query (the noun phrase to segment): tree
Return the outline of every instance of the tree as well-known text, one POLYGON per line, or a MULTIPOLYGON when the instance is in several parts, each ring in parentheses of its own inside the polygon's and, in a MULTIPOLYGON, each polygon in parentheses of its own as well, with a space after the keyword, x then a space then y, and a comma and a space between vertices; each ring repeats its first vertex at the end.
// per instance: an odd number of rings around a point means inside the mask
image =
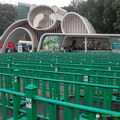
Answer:
POLYGON ((118 0, 116 1, 118 2, 113 2, 112 6, 114 10, 116 10, 117 15, 117 19, 116 20, 113 24, 118 34, 119 32, 120 34, 120 1, 118 0))
POLYGON ((88 1, 79 2, 79 4, 77 3, 76 2, 77 6, 76 8, 74 7, 75 3, 70 6, 66 7, 65 9, 69 12, 70 12, 73 10, 69 9, 69 7, 71 8, 73 7, 74 8, 73 11, 74 11, 85 17, 91 22, 95 29, 97 33, 119 33, 120 31, 120 5, 119 0, 86 0, 88 1), (69 10, 71 11, 68 11, 69 10))
POLYGON ((70 2, 72 3, 68 5, 70 6, 64 6, 63 9, 67 10, 69 12, 78 12, 77 8, 78 10, 78 6, 79 4, 84 2, 84 0, 74 0, 70 2))
POLYGON ((9 26, 13 23, 16 19, 17 14, 14 7, 12 5, 6 4, 0 4, 0 37, 3 33, 8 27, 9 26))

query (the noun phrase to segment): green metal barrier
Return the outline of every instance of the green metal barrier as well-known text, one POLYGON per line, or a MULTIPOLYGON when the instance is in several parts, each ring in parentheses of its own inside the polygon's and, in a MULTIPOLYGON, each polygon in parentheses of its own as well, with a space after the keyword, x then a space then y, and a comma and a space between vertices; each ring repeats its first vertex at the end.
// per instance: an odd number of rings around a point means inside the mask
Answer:
MULTIPOLYGON (((61 80, 73 81, 80 82, 86 82, 100 84, 109 85, 113 85, 120 86, 120 77, 112 76, 96 75, 95 76, 93 71, 93 74, 91 71, 93 70, 88 69, 84 69, 83 73, 85 74, 73 73, 64 72, 52 71, 41 70, 29 69, 24 69, 20 68, 19 73, 20 75, 31 76, 43 78, 47 78, 61 80)), ((1 67, 0 70, 0 72, 4 72, 2 73, 0 73, 1 78, 1 82, 5 80, 5 79, 2 79, 6 77, 1 77, 4 76, 2 75, 7 76, 7 74, 2 74, 5 73, 9 73, 14 74, 15 71, 12 70, 15 68, 9 68, 1 67)), ((109 75, 114 73, 115 74, 119 76, 119 74, 116 74, 120 72, 116 71, 118 72, 112 71, 113 72, 109 71, 110 72, 106 71, 106 75, 109 75)), ((96 71, 99 72, 99 71, 100 70, 96 71)), ((100 72, 101 74, 103 73, 101 72, 100 72)), ((7 80, 7 77, 6 79, 7 80)))
POLYGON ((85 69, 89 69, 91 75, 99 75, 112 76, 116 76, 116 77, 120 76, 120 71, 118 70, 111 70, 97 69, 90 69, 89 66, 85 68, 71 67, 58 67, 60 66, 57 67, 53 65, 52 66, 46 65, 36 65, 22 64, 15 64, 14 68, 16 68, 20 69, 18 68, 31 69, 43 70, 54 71, 66 72, 79 73, 83 74, 84 70, 85 69))
POLYGON ((83 119, 88 120, 97 120, 100 118, 102 118, 104 120, 111 118, 110 117, 114 120, 120 120, 120 112, 113 111, 104 109, 96 108, 89 106, 83 105, 79 105, 72 103, 50 99, 37 96, 37 87, 34 85, 29 84, 26 88, 25 87, 26 91, 25 93, 16 92, 4 89, 0 89, 0 93, 2 94, 2 101, 0 104, 2 107, 2 119, 5 120, 37 120, 37 118, 41 118, 47 120, 57 120, 59 119, 57 114, 59 114, 59 112, 57 108, 60 106, 62 106, 63 114, 63 119, 66 120, 79 120, 83 119), (14 101, 12 105, 7 104, 6 100, 6 94, 10 94, 13 98, 14 101), (43 113, 39 114, 38 112, 40 108, 39 103, 41 101, 43 106, 46 102, 47 105, 45 109, 47 111, 43 111, 43 113), (20 99, 24 99, 26 100, 26 104, 25 109, 22 109, 22 107, 20 107, 20 99), (7 116, 7 110, 8 108, 12 110, 13 110, 13 116, 9 118, 7 116), (44 115, 44 112, 46 112, 46 115, 44 115))
POLYGON ((52 79, 65 80, 71 81, 82 82, 89 82, 102 84, 115 85, 120 85, 120 77, 109 76, 93 75, 89 75, 89 71, 90 73, 89 69, 85 69, 84 72, 84 74, 74 73, 61 72, 51 71, 38 70, 30 69, 20 69, 20 75, 25 75, 38 77, 43 78, 48 78, 52 79), (86 76, 87 78, 87 79, 85 78, 86 76))
MULTIPOLYGON (((112 83, 112 87, 112 89, 110 85, 103 85, 106 83, 104 83, 105 81, 101 82, 101 79, 98 80, 97 84, 89 83, 87 83, 87 78, 84 79, 84 83, 79 81, 80 82, 76 81, 75 82, 76 78, 68 80, 52 79, 36 77, 27 76, 19 75, 20 71, 18 69, 14 70, 14 75, 6 74, 1 74, 3 78, 0 82, 1 82, 0 84, 1 88, 5 88, 9 90, 14 90, 20 92, 24 92, 24 87, 27 85, 32 83, 36 85, 40 89, 39 94, 42 95, 44 96, 42 97, 48 97, 47 94, 48 93, 50 98, 61 99, 61 98, 68 99, 68 95, 69 96, 73 95, 76 96, 75 89, 77 88, 77 84, 79 86, 77 92, 79 92, 79 97, 80 95, 85 96, 89 96, 87 95, 89 94, 84 92, 89 90, 90 89, 92 89, 88 87, 94 85, 93 90, 93 95, 92 97, 94 98, 98 92, 98 91, 95 91, 99 89, 99 94, 100 95, 105 92, 103 91, 106 87, 106 89, 110 87, 111 90, 110 95, 113 98, 108 98, 111 100, 109 101, 119 101, 120 91, 119 85, 114 85, 114 87, 112 83), (115 100, 113 97, 115 96, 116 98, 115 100), (83 93, 80 92, 83 91, 83 93), (116 96, 117 93, 118 96, 116 96), (65 93, 65 97, 64 95, 65 93)), ((111 81, 111 76, 110 78, 110 83, 109 83, 107 79, 107 82, 110 84, 112 80, 111 81)), ((104 93, 109 93, 109 91, 105 90, 106 92, 104 93)), ((97 80, 95 80, 95 83, 96 83, 97 80)), ((98 99, 102 99, 102 97, 98 99)), ((102 79, 102 76, 98 76, 101 77, 102 79)), ((95 78, 97 77, 95 76, 94 76, 95 78)), ((9 99, 11 98, 9 97, 8 97, 9 99)), ((88 100, 88 99, 89 98, 85 99, 88 100)))
MULTIPOLYGON (((55 78, 54 79, 50 79, 35 77, 19 75, 20 74, 20 70, 17 69, 15 70, 13 75, 9 74, 5 74, 1 73, 1 85, 0 83, 1 88, 5 88, 9 90, 12 90, 24 93, 25 92, 24 89, 25 86, 32 83, 38 86, 39 92, 38 96, 48 97, 52 99, 68 101, 69 96, 74 96, 76 100, 74 101, 77 105, 79 102, 79 97, 85 97, 84 104, 89 106, 93 105, 93 99, 97 99, 97 105, 96 107, 100 108, 100 101, 103 100, 103 96, 104 98, 104 104, 103 108, 105 109, 111 109, 112 104, 110 104, 114 101, 119 103, 118 107, 120 104, 120 89, 119 84, 120 82, 118 77, 117 85, 113 84, 112 80, 116 79, 117 81, 117 77, 114 77, 112 78, 108 76, 106 76, 106 82, 104 80, 102 83, 102 79, 105 78, 105 76, 97 76, 93 75, 93 80, 91 80, 98 84, 81 83, 77 81, 76 81, 78 77, 73 74, 74 76, 74 80, 68 73, 68 76, 65 76, 65 80, 64 81, 59 79, 55 80, 55 78), (113 86, 112 87, 108 85, 103 85, 107 83, 107 84, 111 84, 115 85, 113 86), (92 102, 88 103, 88 101, 89 100, 92 102), (100 79, 95 79, 98 77, 100 79), (87 96, 89 95, 89 92, 91 96, 87 96), (98 95, 96 98, 96 94, 98 95), (90 92, 91 90, 91 94, 90 92), (109 102, 108 100, 109 98, 109 102), (67 80, 69 81, 66 81, 67 80), (90 87, 91 86, 93 87, 90 87), (103 94, 104 93, 106 94, 103 94), (109 108, 108 107, 109 105, 109 108)), ((83 83, 84 82, 91 82, 90 80, 90 76, 88 75, 88 71, 86 71, 84 75, 83 83)), ((12 103, 10 95, 8 95, 7 98, 9 102, 9 104, 12 103)), ((21 105, 25 105, 25 101, 21 101, 21 105)), ((54 73, 57 75, 54 77, 58 78, 59 78, 58 74, 54 73)), ((52 73, 51 77, 53 75, 52 73)), ((48 78, 48 73, 47 76, 48 78)), ((26 72, 25 74, 27 74, 26 72)), ((62 73, 61 75, 63 75, 62 73)))
POLYGON ((84 62, 91 61, 89 62, 93 61, 94 63, 98 62, 99 63, 104 62, 108 63, 109 62, 114 62, 112 63, 119 62, 119 59, 115 59, 120 57, 120 54, 119 53, 115 54, 117 53, 80 53, 82 52, 75 53, 71 52, 73 53, 64 53, 58 52, 54 53, 48 52, 41 52, 39 53, 23 53, 19 54, 21 53, 10 54, 11 56, 17 60, 21 61, 22 60, 29 60, 34 61, 41 60, 45 61, 44 60, 48 61, 46 60, 53 59, 55 62, 56 58, 58 62, 59 60, 59 62, 63 60, 64 58, 64 61, 70 62, 71 60, 75 62, 76 61, 80 61, 78 60, 83 59, 84 62))
MULTIPOLYGON (((96 84, 90 83, 84 82, 86 83, 80 82, 70 81, 55 79, 50 79, 35 77, 19 75, 20 71, 16 69, 15 71, 14 69, 14 73, 13 78, 15 79, 10 79, 11 75, 10 76, 8 80, 8 76, 6 81, 4 78, 4 81, 1 82, 1 86, 5 86, 3 87, 9 90, 12 90, 24 93, 24 87, 31 83, 37 86, 39 90, 39 95, 45 97, 53 98, 54 99, 61 100, 61 98, 67 102, 68 102, 68 97, 71 96, 75 96, 75 103, 79 104, 77 99, 81 96, 84 97, 85 97, 84 105, 86 105, 90 106, 94 104, 92 103, 94 98, 97 100, 97 104, 96 107, 99 107, 100 102, 102 99, 104 103, 103 108, 107 109, 111 109, 111 106, 110 108, 112 101, 114 101, 120 103, 120 86, 114 85, 108 85, 100 84, 99 82, 96 84), (88 96, 89 94, 90 92, 90 96, 88 96), (105 105, 110 104, 107 106, 105 105), (90 100, 89 102, 87 101, 90 100), (9 79, 9 82, 8 81, 9 79)), ((8 98, 10 99, 9 95, 8 98)), ((5 74, 4 75, 5 77, 5 74)))
MULTIPOLYGON (((22 67, 25 66, 28 68, 29 66, 30 69, 30 66, 34 65, 33 69, 34 68, 36 67, 34 66, 39 67, 39 65, 43 65, 43 67, 47 66, 45 67, 49 66, 47 67, 51 66, 58 67, 71 67, 79 69, 77 68, 83 68, 83 69, 87 68, 92 69, 96 69, 111 70, 119 70, 120 68, 120 66, 113 66, 113 65, 109 63, 105 65, 101 65, 95 64, 97 65, 92 64, 88 63, 90 64, 84 64, 80 62, 77 64, 76 65, 73 61, 73 64, 72 62, 70 63, 66 63, 68 62, 64 63, 54 62, 55 61, 52 62, 50 61, 44 62, 41 61, 36 63, 32 62, 34 63, 25 62, 25 64, 23 61, 23 65, 21 65, 22 67), (26 66, 28 65, 28 67, 26 66)), ((19 61, 16 65, 20 67, 20 64, 22 64, 21 61, 19 64, 19 61)), ((12 66, 14 66, 13 64, 12 66)))
MULTIPOLYGON (((64 53, 66 54, 60 53, 54 53, 56 54, 48 53, 28 53, 20 54, 16 53, 14 54, 7 54, 4 58, 1 59, 1 65, 6 66, 0 68, 0 88, 5 88, 6 92, 1 89, 2 93, 0 95, 2 102, 3 120, 7 120, 6 114, 7 108, 13 109, 13 118, 9 118, 11 119, 20 120, 29 119, 33 120, 33 115, 34 118, 39 117, 44 119, 57 120, 56 109, 57 105, 55 101, 60 102, 65 103, 70 105, 64 107, 64 119, 66 120, 68 119, 73 120, 79 120, 80 118, 90 120, 97 119, 95 116, 94 111, 90 111, 85 109, 81 112, 79 108, 74 108, 68 107, 72 104, 82 107, 86 108, 91 107, 89 108, 95 110, 100 109, 104 111, 110 112, 110 115, 116 120, 120 119, 118 115, 120 111, 120 83, 119 72, 120 54, 108 54, 102 53, 94 54, 86 53, 88 54, 80 53, 64 53), (43 103, 42 107, 43 113, 38 115, 36 112, 36 99, 38 102, 40 98, 43 103), (34 63, 34 69, 30 69, 22 68, 15 66, 15 63, 25 63, 25 66, 30 63, 34 63), (33 87, 34 89, 38 89, 38 93, 33 96, 32 88, 27 87, 27 89, 31 89, 27 92, 30 94, 25 93, 25 86, 30 84, 34 84, 38 87, 33 87), (27 106, 26 112, 21 108, 28 102, 29 98, 33 100, 32 108, 31 113, 27 106), (107 70, 97 70, 83 69, 87 67, 95 68, 97 67, 107 70), (117 110, 112 110, 113 103, 117 103, 117 110), (47 103, 50 104, 49 108, 51 111, 50 115, 47 111, 47 103), (74 99, 73 103, 70 103, 69 99, 73 95, 74 99), (70 73, 74 71, 77 72, 81 70, 82 74, 76 73, 70 73), (42 67, 43 70, 35 70, 35 69, 39 65, 38 69, 42 67), (76 115, 77 116, 73 115, 73 109, 77 109, 75 111, 76 115), (83 104, 79 101, 83 98, 83 104), (65 72, 69 69, 73 69, 68 72, 65 72), (53 103, 50 103, 51 99, 54 101, 53 103), (10 93, 10 90, 13 90, 13 93, 10 93), (18 67, 19 68, 20 69, 13 70, 18 67), (91 66, 87 64, 92 63, 91 66), (66 60, 63 63, 62 60, 66 60), (95 61, 98 61, 96 65, 95 61), (41 96, 45 98, 37 97, 41 96), (54 112, 55 116, 52 116, 54 112), (74 66, 76 68, 71 68, 74 66), (26 114, 26 117, 23 115, 26 114), (99 62, 103 62, 100 64, 99 62), (102 105, 100 104, 102 101, 102 105), (7 60, 6 62, 5 57, 7 60), (82 69, 78 68, 81 67, 82 69), (13 102, 18 101, 15 103, 13 102), (49 66, 44 65, 50 65, 49 66), (19 93, 19 95, 16 94, 19 93), (7 102, 4 101, 7 100, 7 102), (69 114, 66 113, 69 112, 69 114), (87 118, 84 117, 87 116, 87 118), (116 119, 115 117, 116 114, 116 119)), ((104 116, 103 120, 108 120, 104 115, 109 115, 102 113, 101 116, 104 116)), ((97 113, 100 114, 100 111, 97 113)))
MULTIPOLYGON (((94 65, 107 66, 109 67, 109 65, 112 66, 119 66, 120 64, 120 55, 119 53, 115 54, 117 53, 79 53, 81 52, 77 53, 64 53, 58 52, 54 53, 48 52, 42 52, 38 53, 7 53, 1 54, 0 58, 1 58, 0 60, 5 62, 6 60, 10 60, 12 64, 13 63, 27 63, 32 64, 32 63, 36 64, 43 63, 57 63, 55 62, 63 64, 69 63, 70 64, 75 64, 79 65, 81 63, 85 65, 85 64, 90 65, 90 64, 94 65)), ((118 69, 117 67, 116 69, 118 69)))

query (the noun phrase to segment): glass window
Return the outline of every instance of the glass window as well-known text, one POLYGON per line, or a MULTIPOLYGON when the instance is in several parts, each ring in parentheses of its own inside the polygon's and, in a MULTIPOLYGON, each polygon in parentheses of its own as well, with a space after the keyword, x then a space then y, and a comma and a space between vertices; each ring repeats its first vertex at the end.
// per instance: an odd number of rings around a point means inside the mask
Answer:
POLYGON ((110 44, 110 42, 108 38, 88 38, 87 41, 87 49, 90 50, 107 50, 111 49, 110 44))
POLYGON ((50 36, 45 36, 43 39, 41 47, 42 50, 51 50, 55 49, 56 50, 60 50, 60 47, 63 40, 63 36, 56 35, 58 36, 52 35, 48 35, 50 36))
POLYGON ((85 41, 84 43, 85 39, 86 38, 80 37, 66 37, 64 40, 63 45, 66 49, 68 52, 71 48, 71 51, 78 50, 84 50, 85 48, 85 41))
POLYGON ((120 49, 120 37, 110 37, 112 44, 112 49, 120 49))

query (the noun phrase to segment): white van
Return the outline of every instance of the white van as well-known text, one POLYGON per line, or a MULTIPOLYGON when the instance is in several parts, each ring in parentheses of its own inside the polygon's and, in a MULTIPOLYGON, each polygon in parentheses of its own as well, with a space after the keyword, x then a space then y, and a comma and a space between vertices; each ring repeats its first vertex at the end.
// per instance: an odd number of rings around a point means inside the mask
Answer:
POLYGON ((23 52, 31 52, 32 50, 32 41, 24 41, 20 40, 18 43, 18 47, 17 48, 19 53, 19 48, 21 48, 20 46, 22 46, 22 53, 23 52))

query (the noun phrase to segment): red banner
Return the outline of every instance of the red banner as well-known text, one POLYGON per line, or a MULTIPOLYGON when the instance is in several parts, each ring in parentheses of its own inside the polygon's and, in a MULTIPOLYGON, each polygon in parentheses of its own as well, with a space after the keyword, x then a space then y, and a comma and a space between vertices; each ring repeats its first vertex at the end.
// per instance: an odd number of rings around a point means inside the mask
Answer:
POLYGON ((0 45, 0 50, 3 46, 4 45, 0 45))
POLYGON ((8 48, 14 48, 14 42, 8 42, 8 48))

